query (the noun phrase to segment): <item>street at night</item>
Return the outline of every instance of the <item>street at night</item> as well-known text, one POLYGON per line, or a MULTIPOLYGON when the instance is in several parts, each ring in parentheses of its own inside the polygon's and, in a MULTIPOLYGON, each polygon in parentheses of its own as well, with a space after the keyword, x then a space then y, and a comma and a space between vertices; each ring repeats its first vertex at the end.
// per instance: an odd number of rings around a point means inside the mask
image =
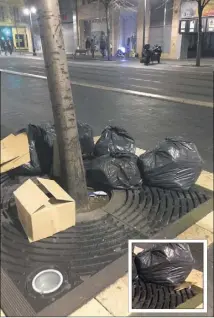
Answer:
POLYGON ((0 0, 0 63, 1 153, 0 172, 1 194, 1 317, 67 317, 159 317, 208 317, 213 316, 213 120, 214 94, 214 0, 0 0))
MULTIPOLYGON (((212 156, 213 148, 213 69, 212 65, 197 69, 191 66, 182 66, 186 62, 180 63, 177 68, 171 63, 163 62, 163 64, 145 67, 139 63, 116 61, 117 62, 75 60, 77 61, 69 61, 69 71, 73 90, 74 98, 78 119, 87 123, 93 127, 95 135, 99 135, 105 126, 109 124, 119 125, 127 129, 134 137, 139 148, 150 149, 161 140, 168 136, 183 136, 196 143, 205 162, 203 167, 212 173, 213 160, 212 156), (151 97, 140 96, 141 93, 151 94, 151 97), (152 95, 161 95, 160 98, 152 95), (169 102, 166 97, 171 98, 169 102), (117 93, 117 89, 122 90, 117 93)), ((38 59, 11 57, 2 57, 0 61, 0 68, 9 71, 19 72, 19 75, 11 75, 2 73, 2 134, 5 135, 12 131, 14 132, 26 126, 26 123, 39 123, 43 121, 52 120, 52 114, 47 83, 44 79, 37 78, 23 77, 21 73, 33 74, 44 77, 45 73, 44 63, 42 59, 38 59)))

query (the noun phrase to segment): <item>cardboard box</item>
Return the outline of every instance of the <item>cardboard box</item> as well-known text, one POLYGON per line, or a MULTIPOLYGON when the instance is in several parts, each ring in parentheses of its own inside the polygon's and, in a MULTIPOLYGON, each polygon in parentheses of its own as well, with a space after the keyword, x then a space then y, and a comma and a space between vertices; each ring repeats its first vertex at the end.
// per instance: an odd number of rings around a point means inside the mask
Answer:
POLYGON ((16 136, 12 134, 11 134, 2 140, 1 141, 1 147, 0 166, 0 173, 4 173, 9 171, 29 162, 30 162, 30 156, 29 149, 28 138, 26 133, 22 133, 16 136))
POLYGON ((65 230, 70 227, 75 225, 76 217, 75 202, 55 181, 36 177, 35 182, 30 179, 20 186, 14 193, 19 218, 21 223, 30 242, 33 242, 51 236, 56 233, 65 230))

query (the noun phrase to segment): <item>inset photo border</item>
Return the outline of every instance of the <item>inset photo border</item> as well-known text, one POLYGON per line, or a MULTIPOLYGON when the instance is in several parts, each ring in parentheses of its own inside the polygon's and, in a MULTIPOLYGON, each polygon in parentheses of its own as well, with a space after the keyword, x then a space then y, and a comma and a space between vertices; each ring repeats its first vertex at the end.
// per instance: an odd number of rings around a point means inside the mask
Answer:
MULTIPOLYGON (((195 313, 195 314, 207 312, 207 249, 208 247, 207 240, 186 240, 172 239, 170 240, 129 240, 128 253, 128 272, 129 294, 128 301, 129 313, 149 313, 153 314, 160 313, 195 313), (148 265, 147 257, 150 257, 150 261, 152 261, 151 255, 155 255, 156 260, 154 266, 156 266, 157 256, 162 254, 166 257, 164 248, 162 252, 153 251, 147 252, 152 248, 156 248, 157 243, 162 245, 170 244, 188 244, 192 255, 195 261, 192 269, 184 282, 177 286, 167 286, 167 283, 156 282, 157 277, 155 276, 154 281, 152 281, 152 271, 154 267, 150 269, 148 265), (200 262, 200 275, 197 275, 198 271, 194 268, 200 262), (142 259, 146 260, 144 264, 140 263, 142 259), (132 278, 133 273, 138 276, 132 278), (169 297, 168 301, 166 296, 168 292, 169 297), (142 264, 143 271, 139 268, 142 264), (143 252, 147 253, 142 257, 143 252), (138 270, 135 265, 138 264, 138 270), (202 304, 204 308, 200 308, 202 304)), ((169 248, 174 248, 170 245, 169 245, 169 248)), ((166 266, 170 265, 170 261, 166 266)), ((166 277, 167 282, 168 277, 166 277)))

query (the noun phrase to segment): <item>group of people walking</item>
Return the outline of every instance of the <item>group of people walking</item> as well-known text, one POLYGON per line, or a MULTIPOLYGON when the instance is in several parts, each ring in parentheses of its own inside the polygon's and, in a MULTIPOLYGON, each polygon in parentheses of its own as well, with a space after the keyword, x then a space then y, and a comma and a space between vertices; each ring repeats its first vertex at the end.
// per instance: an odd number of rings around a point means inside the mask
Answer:
POLYGON ((3 53, 6 55, 8 55, 8 52, 11 56, 12 55, 13 49, 13 44, 11 40, 10 39, 10 38, 5 39, 7 40, 1 39, 0 40, 0 51, 1 55, 3 53))
MULTIPOLYGON (((87 49, 87 54, 89 55, 91 51, 92 57, 93 59, 95 54, 96 48, 96 44, 94 39, 93 38, 91 39, 88 37, 87 37, 85 45, 86 51, 87 49)), ((101 37, 100 40, 100 52, 103 57, 107 56, 106 55, 107 46, 107 42, 105 38, 106 37, 101 37)), ((110 54, 112 51, 112 46, 110 43, 110 54)))

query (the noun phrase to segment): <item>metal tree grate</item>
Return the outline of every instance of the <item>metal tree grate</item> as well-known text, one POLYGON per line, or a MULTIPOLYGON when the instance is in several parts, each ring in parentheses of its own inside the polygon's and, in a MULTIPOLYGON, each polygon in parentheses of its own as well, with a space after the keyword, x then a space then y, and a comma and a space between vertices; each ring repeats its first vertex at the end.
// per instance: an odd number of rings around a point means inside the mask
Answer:
POLYGON ((145 283, 141 280, 137 279, 132 283, 132 309, 174 309, 183 303, 195 296, 195 291, 191 288, 187 288, 177 291, 172 287, 168 287, 151 283, 145 283))
MULTIPOLYGON (((209 199, 206 194, 195 189, 185 192, 180 192, 165 190, 143 186, 142 191, 113 191, 110 203, 101 209, 106 212, 100 219, 79 223, 75 226, 46 239, 33 243, 29 243, 27 238, 18 219, 13 192, 27 178, 19 178, 15 180, 8 180, 3 184, 1 194, 1 221, 2 225, 1 236, 1 266, 30 305, 37 313, 49 305, 57 302, 59 298, 80 286, 109 265, 127 253, 128 239, 144 239, 149 238, 167 225, 174 222, 194 208, 209 199), (35 295, 30 286, 32 278, 40 271, 49 268, 59 270, 65 278, 64 283, 58 291, 48 296, 40 295, 35 295)), ((148 296, 155 287, 148 285, 146 291, 148 296)), ((153 304, 156 300, 144 302, 144 306, 153 304)), ((177 297, 189 297, 181 293, 177 297)), ((7 289, 2 286, 2 293, 7 289)), ((4 296, 10 299, 10 294, 4 296)), ((170 300, 173 304, 173 295, 170 300)), ((163 289, 164 293, 170 292, 163 289)), ((106 281, 104 288, 108 286, 106 281)), ((5 311, 4 304, 1 305, 5 311)), ((65 309, 62 309, 62 316, 65 309)))

